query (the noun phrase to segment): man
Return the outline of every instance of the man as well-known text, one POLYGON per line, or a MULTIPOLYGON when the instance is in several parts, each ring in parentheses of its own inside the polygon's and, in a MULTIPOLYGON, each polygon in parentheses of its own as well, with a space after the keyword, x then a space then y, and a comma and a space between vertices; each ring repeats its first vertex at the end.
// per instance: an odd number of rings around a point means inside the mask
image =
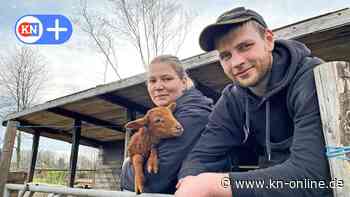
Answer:
POLYGON ((217 50, 220 62, 226 75, 234 82, 225 88, 210 117, 206 130, 183 164, 179 175, 176 196, 180 197, 191 196, 232 196, 237 197, 250 196, 332 196, 331 189, 324 189, 330 181, 329 166, 325 155, 324 140, 313 73, 313 68, 321 63, 320 59, 311 56, 310 50, 304 45, 298 42, 290 40, 274 40, 273 32, 269 30, 263 18, 257 13, 251 10, 240 7, 224 13, 220 16, 215 24, 210 25, 203 30, 200 36, 200 47, 206 51, 217 50), (227 171, 228 155, 240 155, 239 151, 241 147, 247 146, 248 141, 253 142, 258 158, 260 169, 244 172, 217 173, 227 171))

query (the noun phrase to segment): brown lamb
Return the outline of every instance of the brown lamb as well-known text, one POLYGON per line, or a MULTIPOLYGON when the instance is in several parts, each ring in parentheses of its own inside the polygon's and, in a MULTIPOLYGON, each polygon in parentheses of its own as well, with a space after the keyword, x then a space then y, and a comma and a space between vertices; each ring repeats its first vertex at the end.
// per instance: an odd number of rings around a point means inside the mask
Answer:
POLYGON ((176 106, 174 102, 165 107, 156 107, 149 110, 144 117, 128 123, 124 127, 132 129, 137 129, 137 131, 131 138, 130 142, 128 146, 128 150, 131 160, 131 164, 134 170, 134 189, 137 194, 143 193, 143 189, 145 180, 143 169, 144 163, 147 159, 147 171, 150 173, 158 173, 158 162, 156 145, 159 143, 160 139, 176 137, 182 135, 183 131, 183 128, 175 118, 172 113, 176 106))

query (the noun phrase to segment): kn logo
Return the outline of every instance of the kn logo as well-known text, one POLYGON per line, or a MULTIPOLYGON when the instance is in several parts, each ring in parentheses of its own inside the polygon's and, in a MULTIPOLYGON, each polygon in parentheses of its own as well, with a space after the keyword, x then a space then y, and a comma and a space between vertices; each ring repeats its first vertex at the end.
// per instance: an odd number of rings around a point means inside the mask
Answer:
POLYGON ((22 42, 26 44, 61 44, 67 41, 71 37, 72 31, 72 25, 68 18, 62 15, 25 15, 18 19, 15 25, 15 33, 17 38, 22 42))

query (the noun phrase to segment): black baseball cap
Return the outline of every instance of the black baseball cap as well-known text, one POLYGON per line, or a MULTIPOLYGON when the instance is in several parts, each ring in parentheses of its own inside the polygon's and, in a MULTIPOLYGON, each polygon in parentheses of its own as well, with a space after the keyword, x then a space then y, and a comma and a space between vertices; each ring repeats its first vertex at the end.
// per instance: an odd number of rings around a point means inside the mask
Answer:
POLYGON ((250 20, 254 20, 264 27, 267 28, 267 26, 262 16, 256 12, 252 10, 248 9, 246 9, 243 7, 238 7, 231 10, 225 12, 221 15, 220 15, 215 23, 208 26, 201 32, 199 40, 200 47, 205 51, 211 51, 215 49, 214 43, 214 39, 218 34, 218 32, 220 32, 227 28, 227 26, 233 26, 233 25, 242 23, 250 20))

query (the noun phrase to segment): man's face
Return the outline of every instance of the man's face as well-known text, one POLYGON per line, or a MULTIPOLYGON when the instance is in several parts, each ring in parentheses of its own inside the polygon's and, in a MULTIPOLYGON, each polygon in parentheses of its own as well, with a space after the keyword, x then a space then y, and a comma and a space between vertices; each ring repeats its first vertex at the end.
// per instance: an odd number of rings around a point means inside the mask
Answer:
POLYGON ((219 55, 219 59, 226 75, 232 80, 237 82, 244 87, 254 87, 258 85, 270 70, 272 65, 272 52, 274 45, 273 32, 267 29, 262 37, 259 33, 255 26, 250 23, 231 31, 218 40, 216 44, 219 55))

